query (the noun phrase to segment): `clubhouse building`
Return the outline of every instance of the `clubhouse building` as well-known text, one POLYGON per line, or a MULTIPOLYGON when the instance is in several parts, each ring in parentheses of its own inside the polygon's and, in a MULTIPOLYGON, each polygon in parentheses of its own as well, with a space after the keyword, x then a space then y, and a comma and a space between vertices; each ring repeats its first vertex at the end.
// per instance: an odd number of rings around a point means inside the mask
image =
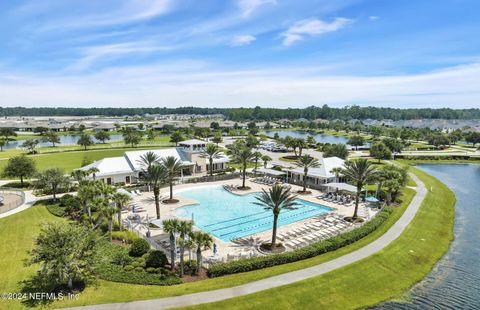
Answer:
MULTIPOLYGON (((142 172, 142 166, 141 157, 148 152, 152 152, 161 159, 170 156, 174 157, 181 162, 183 168, 181 172, 181 176, 199 176, 206 175, 210 168, 208 159, 201 156, 206 146, 207 142, 196 139, 192 139, 180 142, 178 147, 170 148, 146 150, 130 151, 125 152, 123 156, 106 158, 94 162, 79 169, 86 171, 94 167, 99 171, 89 176, 110 184, 127 184, 136 183, 142 172)), ((228 169, 229 157, 221 152, 218 157, 213 160, 213 171, 218 172, 228 169)))

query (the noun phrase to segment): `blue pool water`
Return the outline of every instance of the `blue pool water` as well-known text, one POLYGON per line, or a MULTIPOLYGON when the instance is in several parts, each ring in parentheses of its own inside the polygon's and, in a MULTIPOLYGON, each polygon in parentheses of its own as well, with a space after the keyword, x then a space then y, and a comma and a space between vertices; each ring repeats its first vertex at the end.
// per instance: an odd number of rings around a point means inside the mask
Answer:
MULTIPOLYGON (((228 241, 271 229, 273 224, 273 215, 271 210, 266 210, 262 207, 254 204, 256 193, 244 195, 236 195, 224 190, 221 186, 213 186, 211 187, 198 188, 179 193, 180 196, 198 201, 200 203, 177 208, 175 211, 176 216, 191 219, 193 214, 196 227, 211 234, 224 241, 228 241)), ((278 227, 318 215, 333 211, 333 209, 322 205, 306 201, 301 199, 297 199, 298 205, 292 210, 285 210, 281 212, 278 221, 278 227)))

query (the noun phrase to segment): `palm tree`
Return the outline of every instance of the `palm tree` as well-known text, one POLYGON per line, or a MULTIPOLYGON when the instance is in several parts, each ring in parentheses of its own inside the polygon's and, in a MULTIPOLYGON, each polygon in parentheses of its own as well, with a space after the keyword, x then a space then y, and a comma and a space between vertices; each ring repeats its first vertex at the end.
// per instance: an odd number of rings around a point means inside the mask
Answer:
POLYGON ((180 249, 180 272, 183 277, 184 271, 184 255, 185 249, 188 245, 188 242, 186 238, 192 232, 193 224, 191 221, 180 221, 178 229, 178 231, 180 235, 178 239, 181 242, 178 242, 180 249))
POLYGON ((119 192, 115 192, 113 196, 113 199, 116 205, 117 209, 117 218, 119 226, 119 229, 121 232, 122 228, 121 213, 124 206, 130 202, 132 200, 130 196, 124 193, 119 192))
POLYGON ((212 177, 213 174, 213 160, 219 158, 220 156, 220 151, 218 146, 214 144, 207 144, 204 150, 200 156, 203 158, 204 158, 208 159, 209 163, 209 172, 212 177))
POLYGON ((166 168, 162 165, 155 164, 155 165, 150 166, 149 171, 148 169, 147 173, 149 177, 150 183, 153 187, 153 191, 156 209, 156 215, 157 219, 160 219, 160 186, 164 181, 167 176, 167 172, 166 168))
POLYGON ((273 225, 272 234, 271 249, 273 250, 275 246, 276 242, 277 224, 279 214, 283 210, 289 210, 294 209, 294 206, 299 204, 295 200, 297 196, 290 193, 290 188, 279 185, 274 185, 273 187, 268 189, 268 193, 264 188, 261 193, 256 197, 257 201, 253 203, 263 207, 267 210, 272 210, 273 214, 273 225))
POLYGON ((245 146, 240 146, 237 148, 232 149, 232 153, 234 160, 242 165, 242 189, 245 189, 246 171, 248 162, 252 161, 253 155, 251 149, 245 146))
POLYGON ((376 168, 366 159, 358 159, 352 160, 345 161, 344 166, 342 173, 345 177, 353 181, 357 189, 355 203, 355 209, 351 220, 355 220, 357 217, 360 194, 363 187, 366 184, 373 181, 376 177, 376 168))
POLYGON ((302 155, 298 160, 295 164, 296 164, 296 166, 304 169, 303 184, 303 190, 304 194, 306 192, 307 182, 307 177, 309 169, 319 167, 320 165, 319 161, 313 157, 309 155, 302 155))
POLYGON ((255 163, 254 175, 255 174, 256 176, 256 171, 258 166, 258 162, 261 158, 262 157, 262 153, 258 151, 255 151, 254 153, 253 151, 252 158, 255 163))
POLYGON ((92 182, 84 183, 80 185, 77 193, 77 197, 79 198, 84 210, 84 213, 87 213, 89 218, 89 222, 93 227, 93 222, 91 208, 92 201, 100 194, 99 184, 96 181, 92 182))
POLYGON ((169 184, 170 190, 170 196, 169 200, 172 201, 173 199, 173 183, 174 179, 182 169, 183 167, 181 161, 176 158, 173 156, 167 156, 169 157, 162 158, 161 163, 166 169, 167 173, 166 174, 166 178, 169 184))
POLYGON ((83 170, 77 169, 78 170, 74 170, 71 172, 71 176, 77 183, 81 184, 80 183, 84 182, 89 173, 88 172, 83 170))
POLYGON ((97 197, 93 202, 96 206, 98 210, 100 215, 107 218, 108 222, 109 240, 112 241, 113 219, 113 217, 117 212, 118 211, 116 206, 110 203, 108 199, 97 197))
POLYGON ((208 249, 212 247, 213 241, 212 237, 207 233, 205 233, 201 231, 196 231, 192 233, 192 239, 195 244, 197 248, 196 250, 197 260, 197 266, 196 273, 198 274, 202 265, 202 249, 208 249))
POLYGON ((339 177, 341 174, 343 170, 341 167, 335 167, 329 172, 334 174, 336 178, 336 182, 339 182, 339 177))
POLYGON ((92 174, 93 181, 97 180, 96 179, 96 173, 97 173, 101 170, 97 169, 99 168, 93 167, 87 170, 88 174, 88 175, 92 174))
POLYGON ((163 221, 163 228, 164 232, 168 233, 170 237, 170 248, 171 264, 171 268, 173 271, 175 267, 176 255, 176 239, 175 234, 179 232, 180 225, 180 221, 177 219, 169 219, 163 221))
POLYGON ((267 168, 267 165, 269 161, 272 161, 272 158, 271 157, 267 155, 263 155, 261 158, 261 160, 262 160, 264 164, 264 168, 267 168))
POLYGON ((309 147, 312 146, 314 149, 315 147, 317 143, 317 142, 313 136, 309 135, 306 139, 306 142, 309 147))
POLYGON ((149 177, 148 172, 151 166, 159 161, 160 157, 153 152, 149 151, 142 155, 141 155, 139 160, 136 161, 141 165, 144 175, 145 180, 146 179, 147 183, 148 191, 150 191, 151 181, 149 177))

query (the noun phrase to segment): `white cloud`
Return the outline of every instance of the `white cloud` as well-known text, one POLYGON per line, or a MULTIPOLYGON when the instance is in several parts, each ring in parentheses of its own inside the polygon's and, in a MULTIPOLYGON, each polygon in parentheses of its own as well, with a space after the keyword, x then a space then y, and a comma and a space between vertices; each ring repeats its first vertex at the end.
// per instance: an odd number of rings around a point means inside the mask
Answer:
POLYGON ((257 39, 255 38, 257 37, 250 35, 238 35, 234 37, 233 37, 231 41, 230 42, 230 46, 239 46, 248 45, 257 39))
POLYGON ((240 10, 243 17, 248 17, 259 7, 266 4, 277 4, 277 0, 239 0, 238 2, 238 6, 240 10))
POLYGON ((82 52, 83 56, 78 60, 67 68, 67 70, 79 71, 84 70, 103 58, 112 58, 128 54, 151 53, 159 51, 165 51, 172 50, 174 46, 159 46, 151 42, 144 41, 140 42, 132 42, 116 44, 95 46, 85 48, 82 52))
POLYGON ((38 14, 34 8, 38 6, 38 10, 46 10, 54 6, 53 10, 61 11, 66 10, 62 18, 54 20, 53 22, 45 24, 38 28, 39 31, 62 30, 74 28, 83 28, 118 25, 147 20, 166 14, 172 9, 172 0, 102 0, 102 8, 91 9, 87 1, 84 7, 80 6, 77 10, 71 10, 71 7, 75 7, 76 3, 71 1, 47 3, 40 7, 40 3, 32 5, 27 11, 31 14, 38 14))
POLYGON ((283 43, 284 46, 289 46, 295 42, 303 39, 306 35, 313 36, 322 34, 339 30, 352 23, 353 20, 345 18, 336 18, 331 22, 326 22, 319 19, 314 19, 302 20, 297 22, 290 27, 287 31, 283 33, 284 38, 283 43))
POLYGON ((382 76, 341 76, 309 71, 310 68, 259 69, 247 71, 216 71, 206 64, 186 61, 177 64, 169 63, 146 66, 116 68, 89 75, 37 76, 16 74, 2 71, 0 78, 0 92, 5 106, 67 106, 98 107, 113 106, 124 107, 147 106, 190 106, 233 107, 244 106, 299 107, 328 104, 332 106, 341 106, 355 104, 363 105, 401 107, 445 107, 458 108, 479 107, 480 91, 478 84, 480 77, 480 63, 448 68, 421 74, 382 76))
POLYGON ((377 16, 369 16, 369 20, 374 21, 379 19, 379 17, 377 16))

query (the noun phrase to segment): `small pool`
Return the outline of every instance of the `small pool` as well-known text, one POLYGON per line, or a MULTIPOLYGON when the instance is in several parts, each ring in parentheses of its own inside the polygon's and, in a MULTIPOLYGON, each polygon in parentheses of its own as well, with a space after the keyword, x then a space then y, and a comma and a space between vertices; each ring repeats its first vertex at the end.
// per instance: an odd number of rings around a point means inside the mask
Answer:
MULTIPOLYGON (((233 194, 225 190, 220 186, 213 186, 209 187, 204 187, 183 191, 177 195, 187 198, 193 199, 199 202, 198 204, 190 205, 175 209, 175 215, 182 218, 194 218, 195 226, 207 232, 224 241, 228 241, 271 229, 273 224, 273 215, 271 210, 265 210, 260 206, 254 204, 257 193, 253 193, 241 196, 233 194)), ((285 210, 281 212, 278 221, 278 227, 308 218, 330 212, 334 209, 319 204, 300 199, 296 199, 299 204, 294 210, 285 210)))

